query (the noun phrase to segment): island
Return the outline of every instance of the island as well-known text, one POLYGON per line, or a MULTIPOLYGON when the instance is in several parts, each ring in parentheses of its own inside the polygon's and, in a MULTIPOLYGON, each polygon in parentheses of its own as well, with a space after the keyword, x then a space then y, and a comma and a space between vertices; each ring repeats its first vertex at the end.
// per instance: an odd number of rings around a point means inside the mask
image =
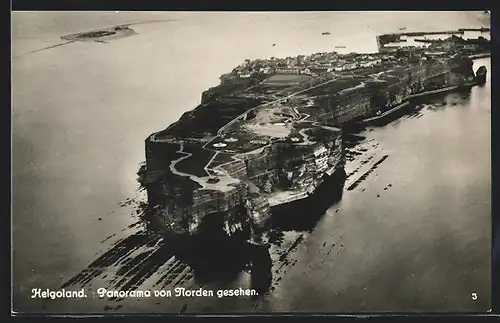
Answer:
MULTIPOLYGON (((247 60, 220 78, 220 84, 204 92, 199 106, 183 114, 180 119, 163 130, 151 134, 145 139, 146 163, 140 172, 141 182, 146 189, 153 220, 164 233, 179 236, 195 236, 219 233, 229 236, 247 234, 250 242, 261 244, 263 232, 276 212, 312 198, 325 184, 342 186, 345 179, 344 167, 346 158, 343 137, 353 125, 376 123, 408 105, 413 99, 429 94, 452 91, 484 82, 485 66, 481 67, 477 74, 473 70, 473 55, 484 55, 488 47, 483 40, 469 41, 453 35, 450 40, 436 41, 427 47, 401 46, 386 48, 386 44, 400 40, 402 34, 378 35, 379 52, 341 54, 336 52, 318 53, 293 57, 247 60)), ((288 211, 290 216, 308 216, 288 211)), ((421 38, 427 33, 412 33, 421 38)))
POLYGON ((113 27, 85 32, 73 34, 62 36, 60 38, 67 41, 72 42, 78 41, 87 42, 93 42, 106 43, 112 40, 115 40, 135 35, 138 34, 128 25, 119 25, 113 27))

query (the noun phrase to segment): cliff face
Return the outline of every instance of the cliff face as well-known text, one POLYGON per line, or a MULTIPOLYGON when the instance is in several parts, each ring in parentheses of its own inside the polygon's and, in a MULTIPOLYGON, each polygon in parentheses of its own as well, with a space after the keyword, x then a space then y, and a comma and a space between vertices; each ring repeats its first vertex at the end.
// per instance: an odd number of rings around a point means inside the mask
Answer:
POLYGON ((350 90, 338 95, 336 99, 336 118, 342 123, 350 121, 359 117, 364 117, 375 114, 379 111, 387 110, 401 103, 412 95, 424 92, 452 86, 459 86, 474 82, 473 61, 466 56, 457 56, 445 60, 431 59, 419 62, 417 65, 406 67, 397 67, 390 71, 365 82, 366 86, 350 90))
MULTIPOLYGON (((175 232, 197 234, 204 221, 213 222, 219 222, 222 229, 233 235, 234 231, 242 230, 244 226, 248 225, 250 219, 247 214, 245 204, 248 198, 248 188, 244 185, 237 185, 232 189, 224 192, 213 190, 194 190, 191 203, 184 205, 179 205, 177 196, 173 195, 168 199, 165 210, 162 215, 162 220, 166 227, 170 226, 175 232)), ((171 191, 166 194, 170 195, 171 191)))
POLYGON ((241 94, 245 90, 250 87, 257 84, 266 78, 262 75, 258 75, 250 78, 240 78, 232 77, 227 79, 223 79, 220 85, 211 88, 203 92, 201 96, 201 103, 202 105, 226 96, 233 96, 241 94))
MULTIPOLYGON (((326 127, 322 129, 329 134, 319 133, 313 128, 304 128, 304 136, 318 141, 306 141, 305 137, 300 140, 287 142, 285 140, 267 143, 260 148, 235 154, 217 151, 204 161, 205 174, 192 175, 197 173, 192 167, 189 174, 178 170, 184 167, 178 163, 172 166, 178 160, 188 155, 181 155, 186 143, 160 142, 152 143, 148 140, 147 172, 149 176, 145 182, 148 191, 149 203, 161 206, 162 211, 159 217, 164 226, 178 233, 199 234, 204 222, 219 222, 229 236, 250 226, 263 227, 269 219, 272 207, 305 197, 315 191, 325 178, 344 166, 343 148, 340 129, 326 127), (171 167, 163 167, 169 163, 171 167)), ((228 137, 223 134, 211 141, 228 137)))
POLYGON ((432 59, 402 64, 395 61, 377 73, 358 72, 306 78, 306 82, 295 83, 288 88, 265 81, 263 86, 243 81, 234 84, 228 83, 204 93, 204 103, 192 111, 185 113, 178 122, 146 139, 146 175, 143 181, 148 191, 149 204, 158 205, 161 211, 158 216, 164 228, 180 234, 199 234, 213 230, 223 230, 228 235, 250 229, 264 228, 269 221, 273 208, 311 196, 323 182, 335 173, 344 171, 345 157, 340 126, 344 123, 371 115, 399 104, 411 95, 438 88, 461 85, 474 81, 475 75, 472 69, 472 59, 458 55, 445 59, 432 59), (232 88, 241 95, 222 96, 218 94, 232 88))

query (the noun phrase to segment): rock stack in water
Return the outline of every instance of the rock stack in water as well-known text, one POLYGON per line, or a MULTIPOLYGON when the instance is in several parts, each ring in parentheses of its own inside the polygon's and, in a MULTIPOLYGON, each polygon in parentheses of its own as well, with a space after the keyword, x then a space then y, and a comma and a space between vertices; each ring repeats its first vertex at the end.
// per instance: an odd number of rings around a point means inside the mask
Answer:
POLYGON ((486 80, 487 70, 485 66, 480 66, 476 72, 476 80, 477 84, 482 85, 486 83, 486 80))

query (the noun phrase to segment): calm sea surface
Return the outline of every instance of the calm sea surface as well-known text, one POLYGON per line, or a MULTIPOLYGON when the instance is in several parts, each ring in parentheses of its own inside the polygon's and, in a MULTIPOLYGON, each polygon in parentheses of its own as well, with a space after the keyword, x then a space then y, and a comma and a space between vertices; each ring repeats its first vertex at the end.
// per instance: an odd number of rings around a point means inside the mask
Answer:
MULTIPOLYGON (((27 13, 13 13, 13 116, 13 290, 15 311, 103 311, 99 301, 75 303, 31 300, 31 288, 58 288, 110 247, 100 242, 112 235, 125 236, 127 226, 136 221, 132 209, 118 206, 124 201, 139 195, 136 172, 144 158, 144 140, 148 134, 166 127, 199 103, 201 92, 218 83, 218 77, 248 58, 282 57, 334 50, 334 46, 346 46, 345 52, 376 52, 375 35, 405 27, 409 30, 445 30, 489 25, 482 12, 351 13, 139 13, 135 12, 83 13, 27 13), (106 43, 74 43, 27 55, 30 51, 61 43, 59 36, 119 24, 152 21, 158 22, 133 26, 138 35, 106 43)), ((373 143, 373 151, 389 157, 354 190, 345 192, 342 201, 328 210, 294 253, 296 264, 281 275, 279 284, 258 307, 258 311, 358 311, 451 310, 484 311, 489 308, 491 220, 490 117, 491 110, 489 74, 487 84, 464 94, 449 94, 421 107, 411 115, 383 127, 365 131, 366 145, 373 143), (478 300, 471 300, 471 293, 478 293, 478 300)), ((241 299, 223 303, 211 299, 196 307, 197 311, 250 311, 252 306, 241 299)), ((122 311, 179 311, 155 300, 125 301, 122 311)), ((488 58, 475 61, 475 69, 483 64, 491 71, 488 58)))

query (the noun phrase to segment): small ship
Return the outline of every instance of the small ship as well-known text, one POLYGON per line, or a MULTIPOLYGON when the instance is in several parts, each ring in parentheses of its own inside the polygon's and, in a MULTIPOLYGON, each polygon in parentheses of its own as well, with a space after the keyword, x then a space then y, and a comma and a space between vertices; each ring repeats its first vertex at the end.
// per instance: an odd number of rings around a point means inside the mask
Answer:
POLYGON ((323 32, 322 35, 329 35, 332 33, 328 32, 323 32))

